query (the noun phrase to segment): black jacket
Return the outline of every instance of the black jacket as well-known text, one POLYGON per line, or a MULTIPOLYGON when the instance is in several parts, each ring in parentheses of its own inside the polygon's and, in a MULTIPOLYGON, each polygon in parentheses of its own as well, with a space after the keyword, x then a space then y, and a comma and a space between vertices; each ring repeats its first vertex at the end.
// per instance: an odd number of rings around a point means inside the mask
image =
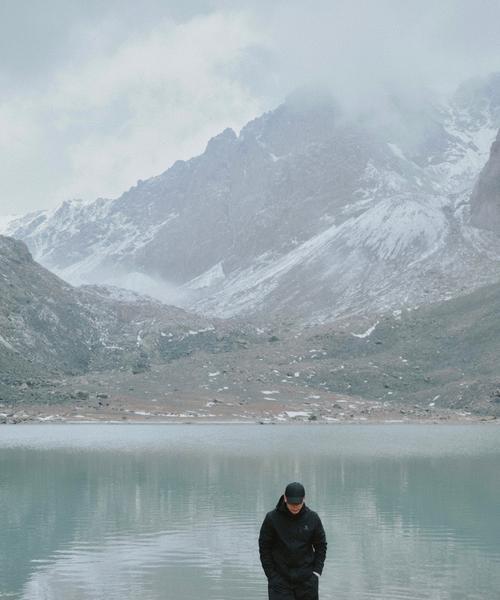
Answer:
POLYGON ((293 515, 287 508, 282 495, 275 509, 267 514, 261 527, 259 538, 259 550, 261 562, 265 573, 270 582, 283 579, 290 584, 303 582, 310 578, 315 571, 321 575, 326 555, 327 542, 323 526, 317 513, 309 509, 305 504, 297 515, 293 515))

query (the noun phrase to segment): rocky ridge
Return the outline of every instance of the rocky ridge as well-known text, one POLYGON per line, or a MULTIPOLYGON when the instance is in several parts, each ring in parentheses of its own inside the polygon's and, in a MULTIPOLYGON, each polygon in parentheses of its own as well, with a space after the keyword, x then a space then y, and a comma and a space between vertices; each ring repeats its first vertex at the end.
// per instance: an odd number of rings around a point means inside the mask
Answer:
POLYGON ((152 361, 167 362, 201 349, 210 353, 231 349, 256 336, 255 329, 242 324, 208 319, 162 303, 154 299, 121 289, 90 286, 74 288, 35 262, 24 243, 0 235, 0 402, 31 402, 52 400, 57 402, 69 398, 72 394, 62 395, 55 393, 55 387, 62 378, 108 369, 137 373, 148 370, 152 361))
POLYGON ((484 80, 466 83, 446 102, 392 98, 383 113, 366 114, 355 119, 341 113, 333 100, 323 94, 316 98, 292 96, 283 105, 247 124, 238 135, 229 128, 210 141, 203 155, 176 163, 162 175, 140 182, 116 200, 102 198, 92 202, 67 201, 51 212, 38 212, 8 223, 8 233, 27 242, 37 260, 72 283, 108 283, 144 290, 183 307, 222 317, 238 315, 293 318, 310 323, 328 322, 347 315, 361 315, 438 301, 495 281, 500 277, 500 241, 495 233, 485 228, 478 202, 470 202, 470 194, 500 126, 500 74, 484 80))

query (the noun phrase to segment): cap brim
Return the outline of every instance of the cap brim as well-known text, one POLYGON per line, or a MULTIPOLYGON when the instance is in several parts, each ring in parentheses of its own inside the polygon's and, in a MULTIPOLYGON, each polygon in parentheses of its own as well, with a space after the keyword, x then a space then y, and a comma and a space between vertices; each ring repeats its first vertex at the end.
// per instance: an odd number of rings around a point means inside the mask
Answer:
POLYGON ((300 504, 302 503, 304 498, 302 497, 287 497, 286 499, 288 504, 300 504))

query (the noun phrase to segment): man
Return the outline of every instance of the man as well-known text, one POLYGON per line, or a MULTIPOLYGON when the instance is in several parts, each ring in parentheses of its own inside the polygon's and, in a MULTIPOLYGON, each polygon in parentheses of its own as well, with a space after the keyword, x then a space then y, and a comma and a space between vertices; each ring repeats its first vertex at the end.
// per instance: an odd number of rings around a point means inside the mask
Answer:
POLYGON ((286 486, 285 493, 281 496, 275 509, 267 514, 261 527, 259 538, 259 550, 262 566, 267 577, 269 600, 318 600, 318 581, 323 569, 326 553, 327 543, 323 526, 317 513, 309 509, 304 503, 305 491, 302 483, 294 482, 286 486))

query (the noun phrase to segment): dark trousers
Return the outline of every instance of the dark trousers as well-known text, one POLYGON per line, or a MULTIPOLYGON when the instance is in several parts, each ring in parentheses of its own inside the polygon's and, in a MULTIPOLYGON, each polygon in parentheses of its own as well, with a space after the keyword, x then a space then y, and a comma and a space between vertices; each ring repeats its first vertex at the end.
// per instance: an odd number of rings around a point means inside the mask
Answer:
POLYGON ((274 584, 268 583, 268 590, 269 600, 318 600, 318 578, 316 575, 312 575, 312 577, 306 581, 294 585, 274 584))

